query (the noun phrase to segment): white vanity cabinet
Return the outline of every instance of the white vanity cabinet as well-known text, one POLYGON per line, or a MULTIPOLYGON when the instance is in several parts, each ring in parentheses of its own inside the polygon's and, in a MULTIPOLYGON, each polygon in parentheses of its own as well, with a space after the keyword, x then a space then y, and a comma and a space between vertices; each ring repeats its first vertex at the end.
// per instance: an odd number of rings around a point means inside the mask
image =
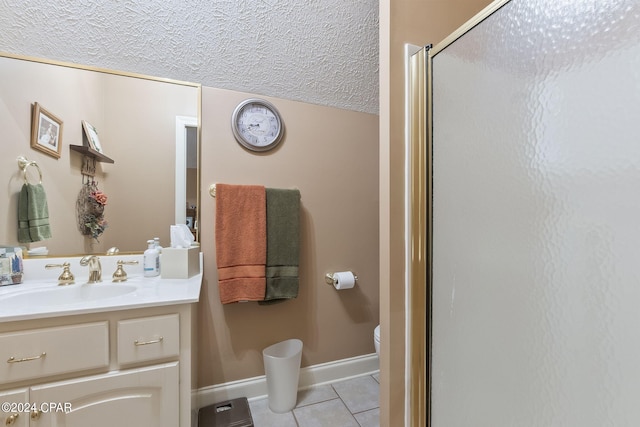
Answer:
POLYGON ((195 306, 191 304, 165 306, 0 323, 0 404, 4 405, 0 413, 0 426, 35 426, 98 427, 102 426, 137 427, 191 427, 191 399, 194 370, 194 354, 192 335, 194 331, 195 306))

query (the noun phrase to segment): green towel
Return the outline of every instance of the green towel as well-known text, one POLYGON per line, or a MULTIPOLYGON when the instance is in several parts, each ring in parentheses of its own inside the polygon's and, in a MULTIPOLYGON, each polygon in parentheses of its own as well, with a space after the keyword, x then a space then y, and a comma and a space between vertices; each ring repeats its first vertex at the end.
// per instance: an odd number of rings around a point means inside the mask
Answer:
POLYGON ((51 238, 51 229, 50 229, 48 208, 45 190, 42 184, 31 184, 25 183, 22 188, 19 196, 18 207, 18 242, 23 243, 35 242, 51 238))
POLYGON ((260 304, 270 304, 297 297, 299 285, 299 275, 298 271, 300 246, 300 190, 273 189, 267 188, 266 193, 267 238, 266 287, 265 300, 260 304))

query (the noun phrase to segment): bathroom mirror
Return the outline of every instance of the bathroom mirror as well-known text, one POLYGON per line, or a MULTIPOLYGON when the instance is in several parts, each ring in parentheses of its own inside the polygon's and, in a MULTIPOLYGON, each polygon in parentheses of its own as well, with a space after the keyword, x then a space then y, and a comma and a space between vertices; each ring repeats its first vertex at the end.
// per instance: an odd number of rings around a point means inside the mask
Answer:
MULTIPOLYGON (((0 209, 0 245, 20 245, 31 249, 47 246, 49 256, 85 253, 104 253, 110 247, 118 247, 122 253, 144 251, 148 239, 159 237, 163 246, 169 246, 169 226, 180 222, 196 227, 198 215, 198 153, 200 101, 201 86, 197 84, 0 53, 0 127, 2 131, 2 155, 0 159, 3 181, 0 187, 0 198, 6 201, 0 209), (82 120, 89 122, 98 132, 102 151, 113 163, 97 161, 94 180, 108 198, 104 213, 107 229, 97 240, 80 233, 76 213, 76 201, 81 190, 89 178, 82 174, 83 154, 69 148, 73 145, 83 145, 82 120), (52 238, 28 244, 19 244, 17 240, 17 216, 18 194, 26 179, 16 160, 19 155, 38 163, 47 199, 52 238), (30 147, 32 109, 35 102, 62 121, 61 156, 57 158, 30 147)), ((38 169, 29 166, 26 176, 30 184, 39 182, 38 169)))

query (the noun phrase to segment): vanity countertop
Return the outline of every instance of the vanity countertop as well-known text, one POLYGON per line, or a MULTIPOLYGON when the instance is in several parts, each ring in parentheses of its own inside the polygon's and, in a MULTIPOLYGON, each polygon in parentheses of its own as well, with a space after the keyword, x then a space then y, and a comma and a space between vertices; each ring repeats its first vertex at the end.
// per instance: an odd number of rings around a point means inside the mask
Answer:
POLYGON ((79 257, 55 258, 30 258, 24 260, 24 281, 20 284, 0 287, 0 322, 15 321, 83 314, 171 305, 195 303, 199 300, 202 278, 202 253, 200 253, 200 273, 187 279, 164 279, 160 276, 149 278, 143 276, 142 263, 142 255, 131 255, 100 257, 102 268, 102 283, 87 284, 88 269, 79 265, 79 257), (76 279, 74 285, 58 286, 57 278, 63 269, 44 269, 45 264, 58 264, 69 262, 76 279), (126 265, 125 270, 128 275, 128 281, 114 284, 111 279, 117 260, 138 261, 138 265, 126 265))

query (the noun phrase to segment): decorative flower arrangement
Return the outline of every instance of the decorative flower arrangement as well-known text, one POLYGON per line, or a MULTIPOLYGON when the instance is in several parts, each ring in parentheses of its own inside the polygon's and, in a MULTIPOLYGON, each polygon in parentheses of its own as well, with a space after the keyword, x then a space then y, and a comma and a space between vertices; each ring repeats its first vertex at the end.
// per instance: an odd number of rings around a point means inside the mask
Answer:
POLYGON ((92 191, 90 194, 90 198, 91 198, 97 203, 102 206, 105 206, 107 201, 107 196, 104 192, 97 190, 96 191, 92 191))
POLYGON ((80 231, 85 235, 89 235, 98 242, 98 237, 103 234, 108 225, 104 215, 104 209, 107 204, 107 195, 98 189, 95 182, 85 185, 80 193, 77 204, 80 231))
POLYGON ((97 216, 89 214, 85 217, 86 223, 85 221, 85 226, 89 232, 86 234, 90 234, 92 238, 98 241, 98 237, 102 234, 107 227, 108 223, 103 216, 97 216))
POLYGON ((104 208, 107 203, 107 195, 103 192, 96 189, 89 193, 89 208, 85 217, 85 227, 89 230, 89 234, 97 241, 99 236, 103 234, 108 224, 104 216, 104 208))

